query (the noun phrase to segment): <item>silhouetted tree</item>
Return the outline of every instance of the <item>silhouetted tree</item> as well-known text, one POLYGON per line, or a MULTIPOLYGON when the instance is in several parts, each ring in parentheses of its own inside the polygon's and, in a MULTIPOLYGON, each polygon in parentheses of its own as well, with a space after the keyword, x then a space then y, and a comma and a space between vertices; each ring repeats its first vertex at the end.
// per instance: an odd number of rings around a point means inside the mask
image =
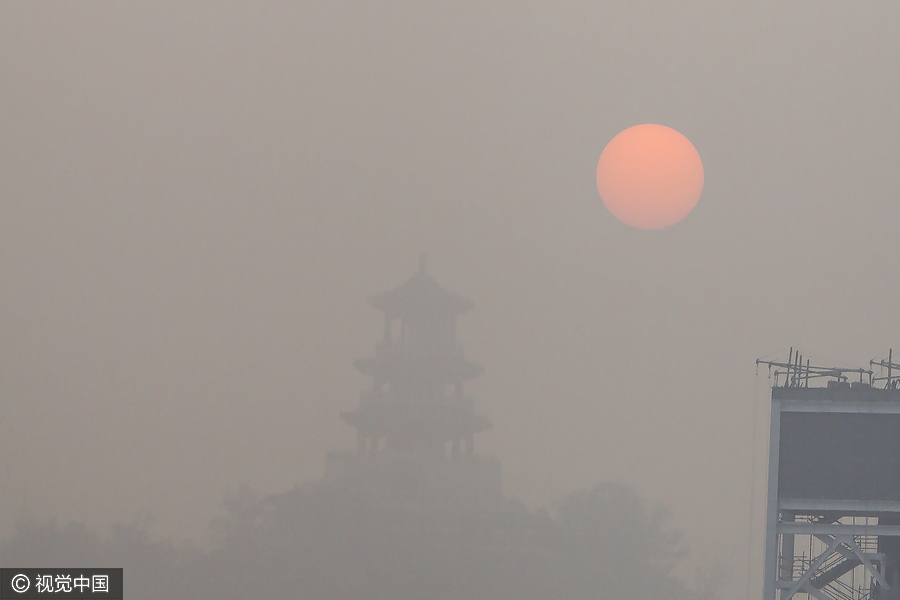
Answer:
POLYGON ((590 490, 581 490, 571 494, 560 504, 558 520, 565 530, 562 570, 565 574, 567 598, 615 598, 619 600, 645 598, 665 599, 698 598, 697 590, 689 590, 684 582, 674 575, 674 569, 686 554, 679 544, 682 535, 665 527, 667 512, 661 509, 651 511, 635 491, 621 483, 604 483, 590 490))
POLYGON ((192 567, 201 563, 202 556, 199 551, 188 548, 177 548, 168 543, 151 541, 145 529, 146 523, 137 521, 127 525, 113 525, 111 538, 105 539, 87 529, 84 525, 72 523, 61 526, 54 521, 41 522, 34 519, 20 519, 12 536, 0 545, 0 562, 3 566, 84 568, 97 567, 119 567, 124 569, 124 580, 128 597, 137 600, 177 597, 182 597, 192 567))
POLYGON ((609 483, 567 495, 553 519, 546 512, 530 513, 519 503, 511 502, 500 511, 461 511, 379 506, 347 487, 315 484, 264 499, 243 488, 225 498, 225 514, 211 523, 216 547, 206 552, 150 540, 145 522, 114 526, 110 537, 104 539, 80 525, 22 520, 12 537, 0 544, 0 563, 12 566, 123 567, 129 599, 188 598, 195 600, 423 600, 545 600, 549 598, 607 600, 696 600, 707 597, 674 575, 683 553, 678 534, 665 527, 665 511, 651 511, 635 492, 622 484, 609 483))

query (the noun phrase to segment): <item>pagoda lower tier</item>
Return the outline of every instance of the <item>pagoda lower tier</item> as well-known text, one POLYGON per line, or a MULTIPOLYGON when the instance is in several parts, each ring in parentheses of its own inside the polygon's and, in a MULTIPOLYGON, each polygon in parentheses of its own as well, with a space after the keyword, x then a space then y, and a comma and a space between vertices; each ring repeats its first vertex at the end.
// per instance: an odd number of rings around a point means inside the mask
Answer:
POLYGON ((356 410, 341 413, 342 419, 357 430, 357 454, 370 455, 380 452, 419 454, 426 456, 442 456, 446 454, 448 444, 451 457, 473 453, 474 436, 490 428, 491 424, 487 418, 474 413, 471 404, 455 400, 438 402, 417 403, 400 401, 363 404, 356 410))
POLYGON ((457 347, 443 351, 412 351, 392 343, 383 343, 378 345, 375 357, 354 360, 355 367, 362 373, 384 382, 392 382, 403 381, 411 378, 433 382, 437 385, 474 379, 483 374, 483 368, 477 363, 465 360, 461 351, 457 347))

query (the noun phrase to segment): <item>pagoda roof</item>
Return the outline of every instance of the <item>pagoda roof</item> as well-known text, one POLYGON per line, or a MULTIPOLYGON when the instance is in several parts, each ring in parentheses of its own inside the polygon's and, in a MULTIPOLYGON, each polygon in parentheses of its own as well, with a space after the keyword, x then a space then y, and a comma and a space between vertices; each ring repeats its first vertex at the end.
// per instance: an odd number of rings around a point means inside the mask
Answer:
POLYGON ((445 289, 427 273, 424 256, 420 258, 419 270, 411 279, 397 287, 378 296, 370 297, 371 304, 391 315, 400 316, 419 313, 439 313, 458 315, 472 309, 473 305, 471 301, 445 289))

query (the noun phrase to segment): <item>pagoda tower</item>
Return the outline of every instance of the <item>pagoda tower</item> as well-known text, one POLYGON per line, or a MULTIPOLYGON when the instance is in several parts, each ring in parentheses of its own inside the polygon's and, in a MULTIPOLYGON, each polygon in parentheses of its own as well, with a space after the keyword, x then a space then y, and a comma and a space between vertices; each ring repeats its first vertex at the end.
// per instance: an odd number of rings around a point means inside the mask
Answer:
POLYGON ((474 413, 474 399, 465 393, 464 383, 483 374, 481 366, 465 359, 462 347, 456 339, 456 319, 474 307, 469 300, 444 289, 427 272, 423 255, 417 273, 403 285, 370 299, 371 303, 384 313, 384 332, 373 357, 354 361, 356 368, 372 379, 371 388, 361 394, 359 408, 340 414, 343 420, 357 431, 356 451, 328 454, 325 479, 350 481, 370 496, 389 502, 410 502, 432 504, 479 504, 499 502, 501 497, 500 464, 496 459, 478 456, 474 452, 474 436, 492 426, 485 417, 474 413))

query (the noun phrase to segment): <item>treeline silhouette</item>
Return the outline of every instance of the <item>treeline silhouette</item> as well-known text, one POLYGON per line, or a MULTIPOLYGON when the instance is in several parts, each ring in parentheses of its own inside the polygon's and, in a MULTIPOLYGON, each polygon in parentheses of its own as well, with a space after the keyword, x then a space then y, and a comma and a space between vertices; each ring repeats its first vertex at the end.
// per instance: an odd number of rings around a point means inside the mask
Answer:
POLYGON ((244 489, 225 500, 225 514, 211 522, 212 549, 202 550, 149 539, 145 522, 114 526, 106 538, 79 525, 20 519, 14 534, 0 545, 0 564, 6 567, 124 567, 126 597, 132 600, 154 599, 229 600, 430 600, 482 599, 511 600, 585 599, 614 600, 697 600, 712 597, 711 585, 689 584, 675 573, 685 555, 677 533, 666 527, 664 511, 652 511, 631 488, 614 482, 569 494, 552 517, 546 511, 530 512, 517 501, 508 501, 502 510, 482 511, 377 505, 352 490, 319 482, 282 494, 261 498, 244 489))

